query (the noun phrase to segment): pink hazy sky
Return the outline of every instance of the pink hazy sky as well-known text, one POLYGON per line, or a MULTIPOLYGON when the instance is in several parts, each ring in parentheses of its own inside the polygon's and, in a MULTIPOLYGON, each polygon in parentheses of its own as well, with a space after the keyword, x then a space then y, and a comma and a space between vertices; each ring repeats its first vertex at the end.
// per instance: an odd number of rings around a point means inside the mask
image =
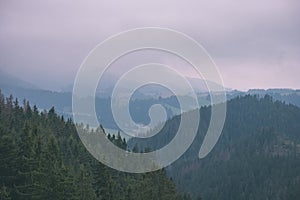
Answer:
MULTIPOLYGON (((85 0, 71 1, 49 0, 42 1, 36 0, 19 1, 15 0, 1 0, 0 5, 0 69, 46 89, 58 90, 72 83, 80 65, 91 49, 106 38, 121 31, 134 28, 149 26, 162 27, 174 29, 191 36, 204 46, 218 66, 226 87, 244 90, 251 88, 299 88, 300 84, 300 19, 300 4, 298 0, 246 0, 238 1, 234 0, 188 1, 154 1, 139 0, 133 1, 95 1, 85 0)), ((180 63, 162 56, 158 57, 161 61, 171 65, 180 65, 180 63)), ((181 70, 188 75, 193 76, 187 66, 181 65, 181 70)), ((149 56, 143 60, 143 56, 137 56, 131 60, 148 61, 149 56)))

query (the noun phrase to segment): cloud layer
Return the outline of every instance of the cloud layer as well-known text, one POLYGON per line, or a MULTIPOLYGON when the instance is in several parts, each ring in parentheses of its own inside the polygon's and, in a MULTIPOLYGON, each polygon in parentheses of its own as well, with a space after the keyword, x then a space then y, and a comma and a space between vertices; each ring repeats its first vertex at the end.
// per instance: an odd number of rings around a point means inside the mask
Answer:
MULTIPOLYGON (((72 82, 81 63, 90 50, 97 44, 113 34, 136 27, 153 26, 171 28, 187 34, 194 38, 206 48, 219 67, 226 86, 239 89, 279 87, 299 88, 300 82, 298 76, 300 72, 300 20, 300 6, 297 0, 246 0, 238 1, 234 0, 190 1, 147 1, 143 0, 129 1, 63 1, 55 0, 41 1, 35 0, 21 1, 12 0, 0 2, 0 68, 48 89, 57 89, 72 82)), ((171 65, 175 62, 167 57, 161 56, 161 61, 171 65)), ((182 70, 189 74, 189 66, 181 66, 182 70)))

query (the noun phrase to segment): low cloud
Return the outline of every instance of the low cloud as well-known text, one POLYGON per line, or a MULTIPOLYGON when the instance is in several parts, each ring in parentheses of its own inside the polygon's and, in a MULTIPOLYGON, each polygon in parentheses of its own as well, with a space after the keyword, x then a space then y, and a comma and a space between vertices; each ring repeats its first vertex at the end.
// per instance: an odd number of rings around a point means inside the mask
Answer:
POLYGON ((21 1, 12 0, 0 2, 0 68, 48 89, 57 89, 72 82, 82 61, 91 49, 100 42, 113 34, 132 28, 147 26, 155 26, 171 28, 185 33, 193 37, 206 48, 219 67, 226 85, 233 88, 244 89, 256 87, 296 87, 300 85, 300 80, 296 75, 300 73, 298 56, 300 52, 299 0, 245 0, 241 1, 231 0, 220 1, 216 0, 208 1, 145 1, 62 1, 55 0, 39 1, 35 0, 21 1))

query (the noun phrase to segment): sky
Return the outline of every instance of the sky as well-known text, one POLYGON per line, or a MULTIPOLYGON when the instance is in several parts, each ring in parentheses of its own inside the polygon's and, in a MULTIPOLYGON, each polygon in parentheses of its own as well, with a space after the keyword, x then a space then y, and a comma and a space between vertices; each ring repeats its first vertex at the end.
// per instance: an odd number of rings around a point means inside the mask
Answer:
MULTIPOLYGON (((48 0, 43 1, 37 0, 0 0, 0 69, 5 71, 45 89, 58 90, 72 84, 79 68, 84 59, 95 46, 110 36, 129 29, 144 27, 159 27, 173 29, 184 33, 192 37, 206 49, 218 67, 226 87, 242 90, 253 88, 300 88, 300 2, 296 0, 240 0, 180 1, 168 0, 162 1, 150 0, 104 1, 78 0, 74 1, 48 0)), ((147 62, 153 58, 165 64, 174 65, 179 65, 180 70, 188 76, 193 76, 188 66, 165 55, 155 56, 144 51, 143 56, 133 56, 123 62, 141 63, 147 62)))

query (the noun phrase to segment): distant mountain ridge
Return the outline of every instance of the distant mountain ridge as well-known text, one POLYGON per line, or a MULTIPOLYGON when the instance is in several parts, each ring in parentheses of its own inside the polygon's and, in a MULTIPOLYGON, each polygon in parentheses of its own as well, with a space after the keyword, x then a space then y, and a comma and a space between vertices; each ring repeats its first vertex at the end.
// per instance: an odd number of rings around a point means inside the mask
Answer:
POLYGON ((3 87, 16 88, 33 89, 40 89, 40 88, 33 84, 16 77, 0 69, 0 85, 3 89, 3 87))
MULTIPOLYGON (((66 117, 72 117, 72 95, 71 91, 67 92, 59 92, 39 89, 38 87, 10 75, 1 71, 0 78, 0 90, 6 95, 12 95, 20 100, 26 99, 33 104, 37 105, 39 109, 45 109, 47 110, 54 106, 59 114, 63 115, 66 117)), ((129 106, 132 117, 137 123, 148 124, 150 120, 148 113, 149 108, 154 104, 162 104, 165 108, 169 118, 170 118, 181 113, 180 107, 176 97, 171 95, 170 91, 163 88, 155 86, 147 86, 137 91, 133 96, 129 106)), ((247 92, 243 92, 236 90, 229 90, 227 87, 226 91, 228 100, 240 96, 257 94, 261 96, 267 94, 271 95, 274 99, 286 102, 300 107, 300 94, 299 90, 285 89, 268 89, 270 90, 252 89, 247 92)), ((98 92, 96 99, 96 104, 97 116, 99 117, 100 121, 105 128, 119 130, 113 118, 110 106, 110 100, 111 87, 114 81, 107 77, 103 81, 107 84, 101 85, 105 88, 108 88, 103 96, 98 92)), ((201 106, 210 105, 210 96, 208 91, 205 91, 206 87, 205 80, 191 78, 190 81, 193 88, 196 88, 199 104, 201 106)), ((190 102, 188 96, 186 99, 186 103, 190 102)))
MULTIPOLYGON (((145 99, 150 98, 160 98, 158 97, 166 98, 171 96, 174 95, 171 91, 163 87, 158 84, 149 84, 139 88, 139 89, 135 94, 133 98, 145 99)), ((104 75, 101 79, 99 83, 96 91, 96 95, 99 97, 103 98, 107 98, 111 97, 112 93, 113 90, 118 79, 119 78, 115 76, 110 74, 108 75, 104 75)), ((208 92, 207 84, 208 84, 213 88, 222 88, 222 86, 215 83, 211 81, 204 80, 199 78, 185 77, 186 79, 191 85, 194 90, 196 94, 208 92)), ((132 86, 137 85, 136 84, 135 80, 127 80, 128 85, 122 85, 120 86, 122 91, 125 92, 132 92, 128 89, 132 86)), ((73 85, 69 85, 66 87, 62 88, 63 93, 64 92, 72 92, 73 88, 73 85)), ((232 90, 229 88, 225 88, 226 92, 232 90)), ((184 95, 182 94, 177 94, 180 95, 184 95)))

